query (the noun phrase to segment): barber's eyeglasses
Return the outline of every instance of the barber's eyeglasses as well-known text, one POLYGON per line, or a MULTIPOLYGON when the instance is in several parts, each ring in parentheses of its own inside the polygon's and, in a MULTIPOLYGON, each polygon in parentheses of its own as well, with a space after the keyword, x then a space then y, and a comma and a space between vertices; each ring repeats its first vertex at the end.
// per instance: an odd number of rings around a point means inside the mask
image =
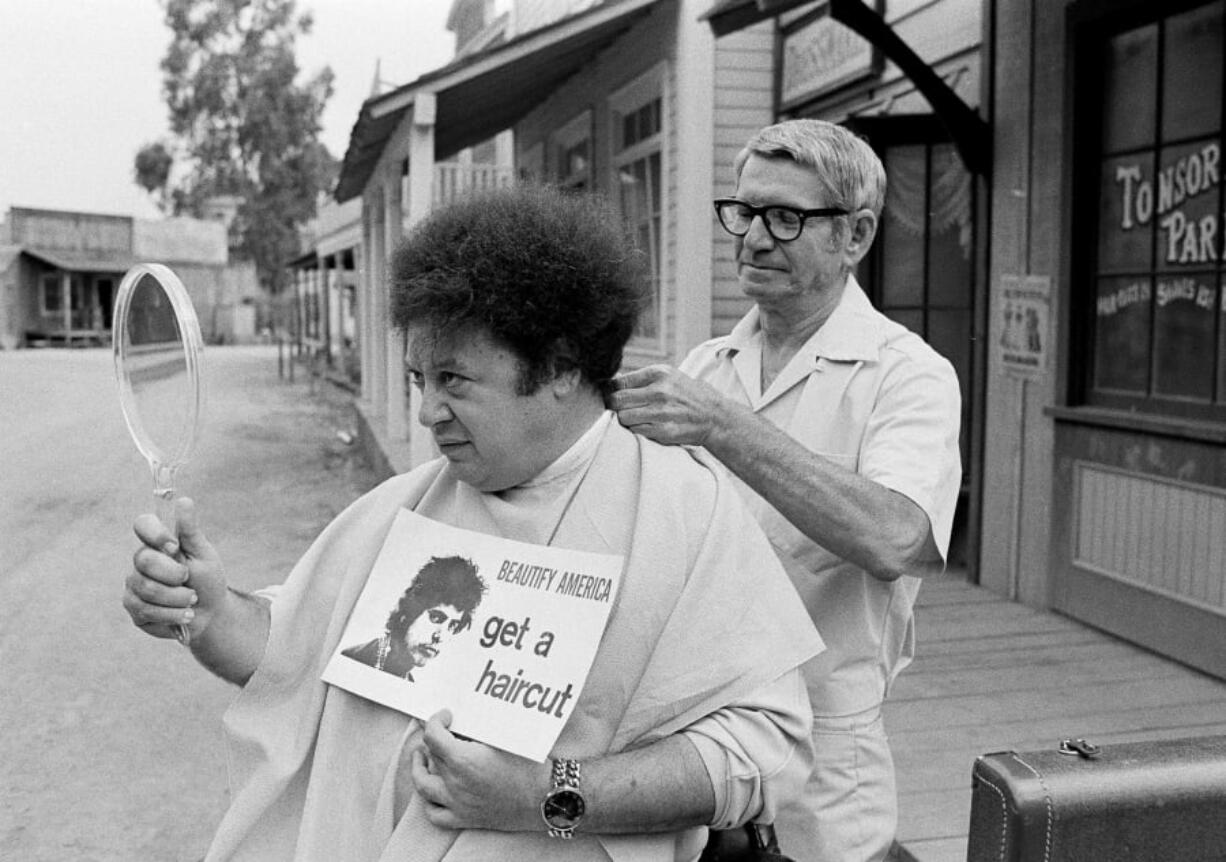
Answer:
POLYGON ((757 207, 733 198, 723 198, 714 200, 714 207, 721 224, 726 231, 736 237, 744 237, 748 232, 755 216, 762 216, 768 234, 777 242, 791 242, 799 237, 807 219, 847 215, 849 211, 839 208, 801 209, 780 205, 757 207))

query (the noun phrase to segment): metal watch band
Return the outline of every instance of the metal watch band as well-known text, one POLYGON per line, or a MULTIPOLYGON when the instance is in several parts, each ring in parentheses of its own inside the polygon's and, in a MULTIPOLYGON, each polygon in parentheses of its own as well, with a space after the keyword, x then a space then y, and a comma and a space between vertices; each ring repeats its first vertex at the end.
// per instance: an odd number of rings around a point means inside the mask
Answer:
POLYGON ((573 759, 554 759, 552 765, 552 778, 554 789, 564 786, 578 788, 580 783, 580 762, 573 759))
MULTIPOLYGON (((578 795, 581 776, 581 769, 579 761, 572 759, 554 759, 552 763, 552 787, 549 796, 553 796, 558 790, 566 790, 573 791, 578 795)), ((574 829, 577 822, 569 826, 561 827, 552 825, 546 817, 547 834, 551 838, 557 838, 567 840, 574 838, 574 829)), ((579 815, 582 816, 582 808, 579 815)), ((582 796, 580 800, 582 805, 582 796)))

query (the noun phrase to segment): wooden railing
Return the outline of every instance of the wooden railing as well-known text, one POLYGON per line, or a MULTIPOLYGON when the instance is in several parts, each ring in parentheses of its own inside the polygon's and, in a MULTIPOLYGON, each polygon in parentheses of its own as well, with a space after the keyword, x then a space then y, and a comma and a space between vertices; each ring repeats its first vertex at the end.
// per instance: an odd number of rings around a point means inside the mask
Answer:
POLYGON ((515 175, 513 168, 493 165, 468 165, 452 162, 444 162, 435 164, 435 174, 433 188, 433 207, 449 203, 470 192, 514 185, 515 175))

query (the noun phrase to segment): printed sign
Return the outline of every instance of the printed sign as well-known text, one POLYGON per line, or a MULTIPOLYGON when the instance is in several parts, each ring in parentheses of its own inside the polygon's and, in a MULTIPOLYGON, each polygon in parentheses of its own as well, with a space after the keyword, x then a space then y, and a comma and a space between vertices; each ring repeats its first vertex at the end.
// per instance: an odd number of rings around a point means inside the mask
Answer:
POLYGON ((1001 280, 1001 309, 1000 334, 998 344, 998 357, 1006 373, 1015 376, 1033 378, 1044 374, 1048 366, 1049 323, 1051 300, 1051 279, 1043 276, 1002 275, 1001 280))
POLYGON ((1201 145, 1168 148, 1163 150, 1156 179, 1145 161, 1127 160, 1115 165, 1113 175, 1118 198, 1114 205, 1119 221, 1118 229, 1121 233, 1148 226, 1156 217, 1159 227, 1159 260, 1166 266, 1210 266, 1219 259, 1221 233, 1217 213, 1217 192, 1221 185, 1221 146, 1216 141, 1201 145))
POLYGON ((452 527, 403 509, 398 513, 322 680, 423 720, 445 707, 453 712, 452 732, 540 762, 547 757, 581 693, 617 594, 624 559, 619 555, 589 553, 523 543, 452 527))
POLYGON ((816 19, 783 36, 780 90, 780 101, 782 106, 794 105, 816 95, 876 72, 877 68, 876 55, 872 44, 846 26, 827 15, 816 19))

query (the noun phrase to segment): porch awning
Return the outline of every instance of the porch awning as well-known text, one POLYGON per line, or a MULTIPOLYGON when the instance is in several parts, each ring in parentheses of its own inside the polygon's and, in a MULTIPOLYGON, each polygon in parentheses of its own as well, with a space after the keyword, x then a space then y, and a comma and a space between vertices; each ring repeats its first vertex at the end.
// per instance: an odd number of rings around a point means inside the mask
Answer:
POLYGON ((708 21, 714 35, 718 37, 743 29, 757 23, 777 16, 794 8, 815 2, 813 0, 717 0, 709 11, 700 17, 708 21))
MULTIPOLYGON (((857 33, 878 48, 906 74, 931 105, 935 114, 946 127, 965 165, 974 173, 986 176, 991 170, 992 143, 989 125, 955 93, 897 34, 881 15, 862 0, 827 0, 826 4, 831 17, 857 33)), ((710 25, 715 36, 722 36, 805 5, 819 6, 812 0, 716 0, 712 8, 702 16, 710 25)))
POLYGON ((288 261, 286 267, 293 269, 302 269, 312 267, 318 265, 318 254, 313 248, 288 261))
POLYGON ((569 78, 627 31, 637 21, 648 14, 657 0, 607 0, 592 8, 451 63, 389 93, 366 100, 351 134, 334 195, 341 204, 361 194, 391 137, 420 92, 437 95, 434 133, 436 161, 443 159, 468 146, 474 145, 514 125, 569 78))
POLYGON ((47 250, 22 246, 21 252, 60 269, 75 272, 102 273, 123 273, 136 264, 136 259, 130 255, 113 253, 104 255, 62 250, 47 250))

